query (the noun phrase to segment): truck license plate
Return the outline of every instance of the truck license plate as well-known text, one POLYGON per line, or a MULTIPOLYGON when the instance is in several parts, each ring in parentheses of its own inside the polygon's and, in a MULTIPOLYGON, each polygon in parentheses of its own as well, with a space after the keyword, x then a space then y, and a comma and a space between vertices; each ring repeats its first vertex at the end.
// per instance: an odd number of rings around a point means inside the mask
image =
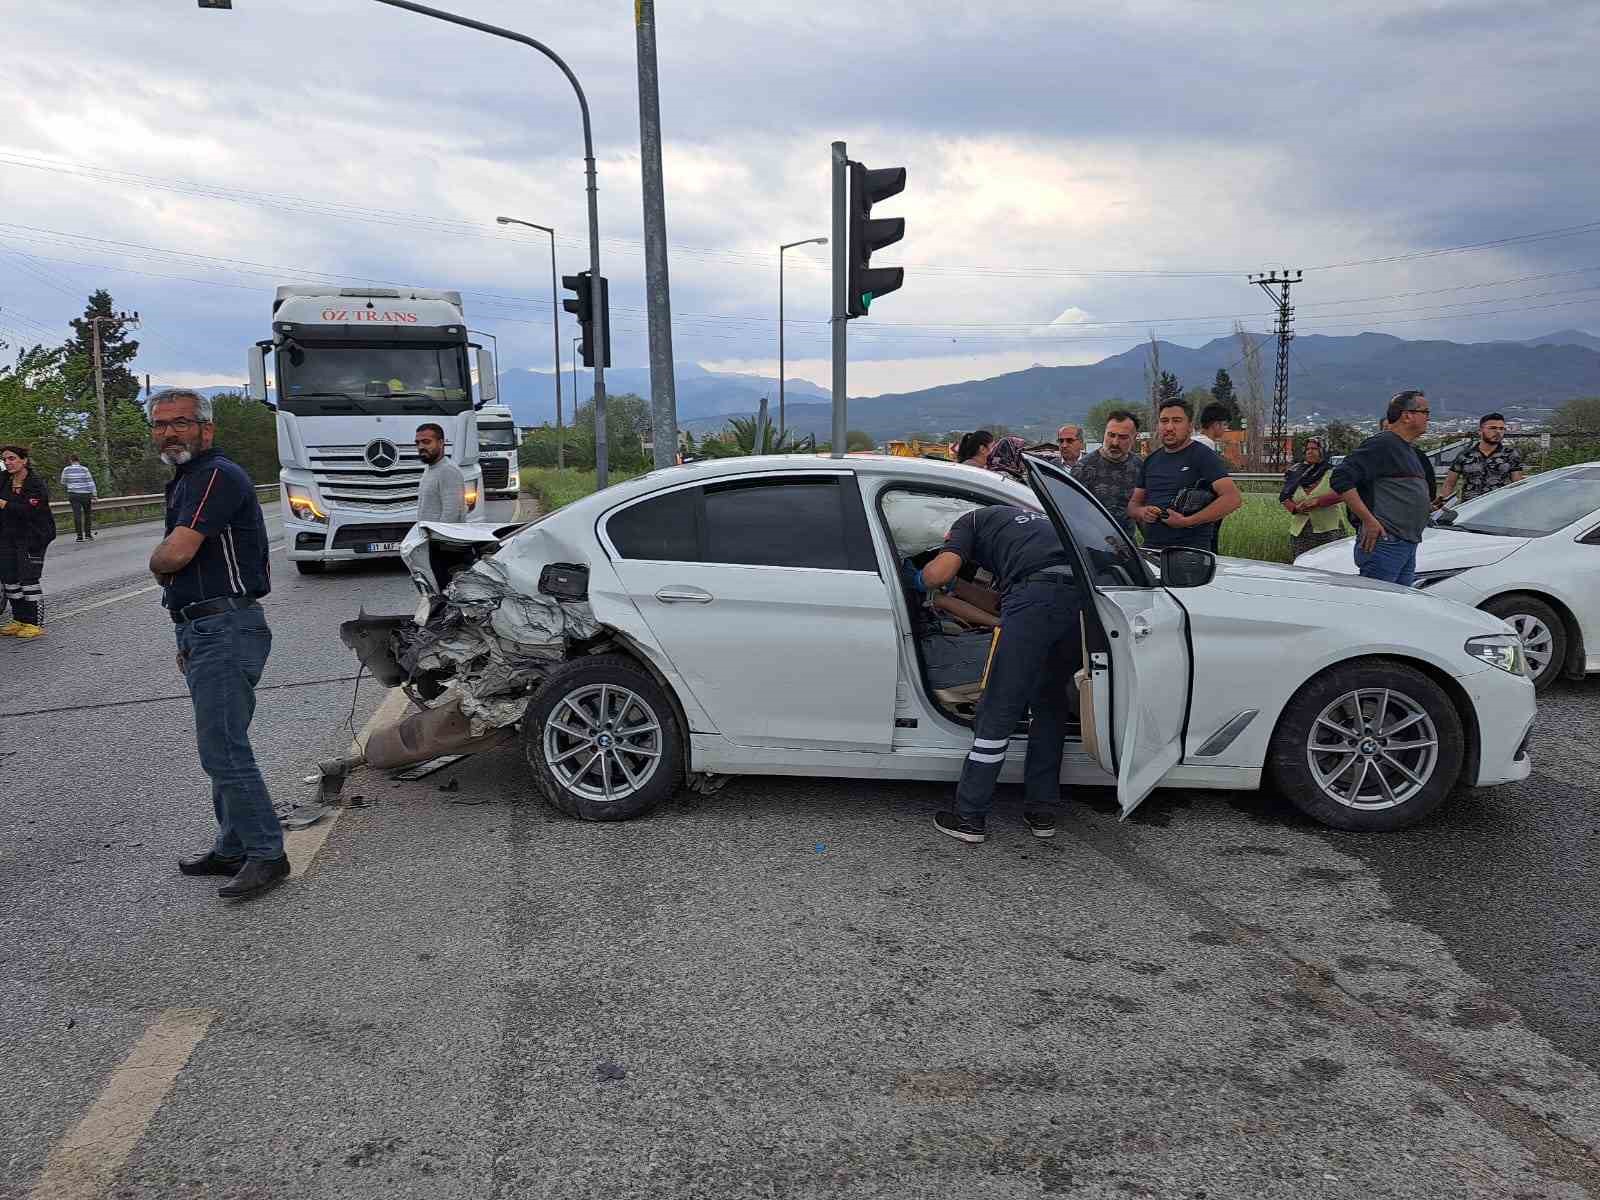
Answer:
POLYGON ((401 545, 399 542, 381 542, 379 543, 370 543, 365 548, 366 552, 371 553, 396 552, 400 551, 401 545))

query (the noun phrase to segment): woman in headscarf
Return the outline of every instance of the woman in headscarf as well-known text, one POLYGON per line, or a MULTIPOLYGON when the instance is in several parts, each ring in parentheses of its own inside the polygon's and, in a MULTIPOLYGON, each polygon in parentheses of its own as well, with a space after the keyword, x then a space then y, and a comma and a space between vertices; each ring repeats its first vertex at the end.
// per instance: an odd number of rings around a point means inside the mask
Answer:
POLYGON ((986 430, 980 429, 964 434, 957 444, 955 452, 956 460, 959 464, 986 467, 991 448, 995 440, 992 434, 986 430))
POLYGON ((1021 482, 1027 482, 1026 467, 1023 458, 1027 445, 1026 440, 1019 436, 1011 435, 995 440, 990 447, 986 464, 987 469, 1007 476, 1021 482))
POLYGON ((1287 471, 1279 497, 1281 505, 1290 515, 1291 560, 1316 547, 1346 536, 1342 518, 1342 503, 1331 487, 1331 465, 1321 438, 1312 437, 1307 440, 1301 461, 1287 471))

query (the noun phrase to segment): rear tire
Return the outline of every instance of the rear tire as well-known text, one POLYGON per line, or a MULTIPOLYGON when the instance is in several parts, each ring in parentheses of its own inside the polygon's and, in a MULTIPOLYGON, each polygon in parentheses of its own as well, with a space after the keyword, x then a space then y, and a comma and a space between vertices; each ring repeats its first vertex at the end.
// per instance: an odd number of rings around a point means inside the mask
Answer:
POLYGON ((644 815, 676 792, 683 779, 684 746, 672 701, 649 673, 621 654, 581 657, 555 667, 535 693, 522 720, 522 748, 541 795, 561 813, 587 821, 625 820, 644 815))
POLYGON ((326 568, 326 562, 314 560, 296 560, 295 565, 298 572, 303 575, 319 575, 324 573, 326 568))
POLYGON ((1466 753, 1461 718, 1444 690, 1423 672, 1400 663, 1369 661, 1334 667, 1304 685, 1287 706, 1275 732, 1269 753, 1270 772, 1277 786, 1296 808, 1316 821, 1333 828, 1365 832, 1398 830, 1422 820, 1444 800, 1459 778, 1466 753))
POLYGON ((1526 593, 1514 593, 1496 598, 1482 605, 1483 610, 1508 622, 1516 628, 1527 658, 1529 674, 1537 690, 1541 691, 1560 676, 1565 666, 1568 644, 1567 627, 1560 614, 1544 601, 1526 593))

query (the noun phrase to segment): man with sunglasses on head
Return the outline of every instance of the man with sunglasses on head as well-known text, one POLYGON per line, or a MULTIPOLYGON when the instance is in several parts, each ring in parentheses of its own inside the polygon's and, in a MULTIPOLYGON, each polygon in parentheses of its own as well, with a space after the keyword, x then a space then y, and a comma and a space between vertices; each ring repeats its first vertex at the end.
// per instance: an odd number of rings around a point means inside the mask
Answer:
POLYGON ((1410 586, 1414 580, 1417 549, 1433 507, 1432 481, 1415 443, 1427 430, 1431 410, 1421 390, 1405 390, 1392 397, 1384 418, 1386 427, 1347 456, 1334 469, 1330 485, 1360 524, 1353 559, 1361 576, 1410 586))
POLYGON ((159 393, 151 403, 150 424, 155 448, 175 473, 166 490, 166 536, 151 556, 149 568, 164 588, 163 602, 175 626, 178 668, 184 674, 192 698, 200 763, 210 778, 218 831, 210 849, 178 863, 183 875, 228 877, 217 894, 235 900, 257 895, 281 883, 290 873, 281 827, 248 737, 257 686, 270 651, 272 637, 258 600, 271 590, 265 521, 252 482, 242 468, 213 449, 215 431, 211 400, 192 391, 174 389, 159 393))

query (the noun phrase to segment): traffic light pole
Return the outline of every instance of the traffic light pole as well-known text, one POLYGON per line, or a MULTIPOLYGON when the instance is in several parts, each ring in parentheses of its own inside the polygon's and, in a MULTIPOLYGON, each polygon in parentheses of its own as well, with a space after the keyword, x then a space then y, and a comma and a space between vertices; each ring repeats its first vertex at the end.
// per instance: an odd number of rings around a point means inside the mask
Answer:
MULTIPOLYGON (((584 91, 572 70, 559 55, 539 41, 520 33, 406 0, 375 0, 378 3, 430 17, 523 44, 545 55, 561 70, 573 88, 580 108, 584 141, 591 273, 596 280, 601 278, 599 248, 596 171, 589 109, 584 91)), ((596 459, 597 487, 604 488, 608 483, 604 372, 603 357, 598 355, 593 368, 596 435, 596 459)), ((591 290, 591 318, 596 331, 602 328, 598 286, 591 290)))
POLYGON ((832 167, 832 236, 833 305, 831 322, 832 344, 832 458, 844 458, 847 439, 847 400, 846 391, 847 369, 848 286, 847 241, 848 228, 847 207, 847 180, 848 162, 845 142, 834 142, 831 147, 832 167))

